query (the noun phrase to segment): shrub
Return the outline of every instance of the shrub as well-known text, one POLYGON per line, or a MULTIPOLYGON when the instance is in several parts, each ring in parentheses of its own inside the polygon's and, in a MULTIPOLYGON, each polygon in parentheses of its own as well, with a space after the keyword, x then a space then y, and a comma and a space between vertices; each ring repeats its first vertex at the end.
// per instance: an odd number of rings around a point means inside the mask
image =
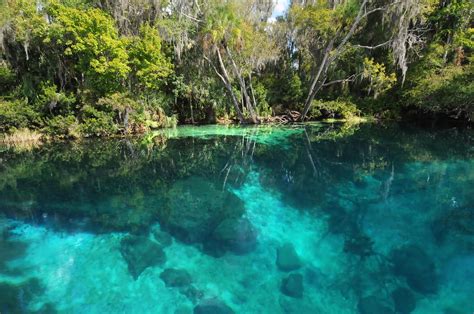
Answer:
POLYGON ((117 125, 113 122, 113 114, 98 110, 90 105, 87 105, 82 108, 81 115, 82 122, 80 126, 80 133, 87 137, 94 136, 109 136, 117 133, 118 129, 117 125))
POLYGON ((79 130, 79 126, 77 121, 75 117, 71 115, 65 116, 59 115, 45 120, 45 126, 44 130, 46 133, 55 137, 68 138, 76 138, 80 137, 79 130))
POLYGON ((458 117, 463 114, 470 120, 474 120, 474 66, 470 65, 462 67, 452 65, 436 71, 433 70, 420 77, 413 85, 412 89, 407 89, 403 95, 404 104, 435 113, 443 113, 454 117, 458 117))
POLYGON ((37 125, 39 116, 37 112, 33 111, 35 110, 29 106, 25 100, 18 100, 10 101, 0 100, 0 132, 6 132, 14 128, 18 129, 23 128, 32 127, 37 125))
POLYGON ((76 102, 76 98, 72 95, 57 91, 58 89, 56 85, 46 82, 42 84, 41 89, 36 102, 38 107, 40 111, 52 113, 54 112, 59 114, 66 115, 72 112, 72 105, 76 102))
POLYGON ((11 90, 13 90, 16 84, 16 78, 14 74, 8 66, 4 63, 0 61, 0 95, 4 95, 10 93, 11 90))
POLYGON ((313 102, 312 108, 309 115, 309 118, 316 119, 334 118, 337 119, 348 119, 355 116, 359 115, 360 111, 355 104, 351 102, 346 100, 342 100, 326 101, 317 100, 313 102))

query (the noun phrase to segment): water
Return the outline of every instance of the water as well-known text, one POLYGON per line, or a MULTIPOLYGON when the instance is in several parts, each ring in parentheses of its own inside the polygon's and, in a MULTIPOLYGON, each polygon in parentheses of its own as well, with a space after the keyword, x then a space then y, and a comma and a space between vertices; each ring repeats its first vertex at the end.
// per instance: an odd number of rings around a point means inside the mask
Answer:
POLYGON ((85 141, 0 148, 0 313, 193 313, 327 313, 474 313, 474 131, 453 129, 437 131, 366 124, 360 126, 313 124, 287 127, 227 127, 221 126, 185 127, 156 133, 142 138, 85 141))

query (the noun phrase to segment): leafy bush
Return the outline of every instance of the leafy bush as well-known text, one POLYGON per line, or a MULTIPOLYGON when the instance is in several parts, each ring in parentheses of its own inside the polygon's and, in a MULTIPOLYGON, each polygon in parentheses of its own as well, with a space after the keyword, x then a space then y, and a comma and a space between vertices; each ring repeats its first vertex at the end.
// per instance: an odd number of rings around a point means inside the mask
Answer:
POLYGON ((118 129, 117 125, 113 122, 113 114, 98 110, 90 105, 87 105, 82 108, 81 113, 81 118, 82 122, 80 126, 80 133, 87 137, 94 136, 109 136, 117 133, 118 129))
POLYGON ((265 87, 262 83, 259 82, 254 85, 253 90, 257 107, 257 114, 260 116, 270 116, 272 113, 271 108, 268 103, 267 100, 267 91, 265 87))
POLYGON ((101 111, 105 111, 109 117, 111 117, 116 126, 116 131, 121 131, 124 133, 142 133, 147 131, 151 128, 155 128, 174 127, 177 123, 177 119, 174 117, 168 117, 160 106, 157 99, 153 99, 146 104, 135 100, 131 98, 126 94, 122 93, 116 93, 106 97, 100 98, 97 104, 101 111))
POLYGON ((75 117, 71 115, 64 116, 58 115, 51 118, 45 119, 45 126, 44 130, 46 133, 55 137, 68 138, 75 138, 79 137, 78 129, 78 125, 77 121, 75 117))
POLYGON ((348 119, 352 117, 356 116, 360 114, 359 110, 355 104, 349 101, 343 100, 328 101, 315 100, 313 103, 312 108, 309 115, 309 118, 316 119, 334 118, 339 119, 348 119))
POLYGON ((46 83, 41 84, 41 90, 36 103, 40 110, 40 111, 52 113, 54 112, 66 115, 72 112, 73 108, 72 107, 76 100, 76 99, 73 95, 62 92, 57 92, 58 89, 56 85, 49 82, 44 82, 46 83))
POLYGON ((1 62, 0 63, 0 95, 4 95, 8 93, 12 90, 13 90, 16 84, 16 78, 14 74, 11 70, 5 63, 1 62))
POLYGON ((39 114, 30 106, 29 106, 25 100, 20 100, 8 101, 0 100, 0 132, 5 132, 11 129, 15 128, 17 129, 29 127, 33 127, 39 119, 39 114))
POLYGON ((397 80, 395 73, 387 74, 385 65, 375 62, 374 59, 364 58, 364 68, 362 76, 369 81, 369 85, 367 89, 368 94, 374 93, 373 94, 374 99, 377 99, 379 95, 384 93, 394 86, 397 80))
POLYGON ((460 115, 467 115, 467 119, 474 120, 474 66, 470 65, 463 67, 452 65, 439 70, 433 70, 426 73, 415 81, 412 88, 408 89, 403 95, 405 105, 413 106, 425 111, 429 111, 435 113, 441 113, 457 117, 460 115))

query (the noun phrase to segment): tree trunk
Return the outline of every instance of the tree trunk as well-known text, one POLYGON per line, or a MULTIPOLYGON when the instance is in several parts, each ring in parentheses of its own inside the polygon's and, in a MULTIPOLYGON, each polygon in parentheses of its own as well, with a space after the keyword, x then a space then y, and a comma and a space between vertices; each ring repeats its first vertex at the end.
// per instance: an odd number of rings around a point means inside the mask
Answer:
POLYGON ((326 75, 330 64, 330 60, 329 55, 333 48, 334 42, 333 38, 328 44, 328 46, 326 47, 324 56, 317 73, 312 82, 308 95, 306 99, 304 109, 301 118, 304 121, 308 113, 312 103, 316 94, 320 89, 324 83, 326 79, 326 75))
POLYGON ((193 110, 192 102, 193 96, 194 86, 192 86, 191 96, 189 102, 190 109, 191 119, 192 124, 195 124, 193 110))
POLYGON ((253 89, 251 73, 249 75, 249 84, 250 90, 252 97, 253 102, 253 106, 255 109, 256 111, 257 105, 257 104, 254 91, 253 89))
POLYGON ((233 58, 231 53, 227 47, 225 47, 228 56, 231 61, 234 71, 239 81, 243 95, 244 102, 245 102, 247 106, 246 106, 250 114, 253 123, 256 124, 258 123, 258 119, 257 117, 251 101, 246 89, 246 85, 241 73, 241 72, 238 68, 233 58))
POLYGON ((217 49, 217 54, 219 62, 220 67, 222 71, 222 75, 221 75, 217 72, 215 73, 219 74, 219 75, 232 99, 233 104, 238 116, 241 123, 245 122, 242 112, 239 107, 239 103, 233 91, 227 71, 223 62, 222 57, 218 48, 217 49))
POLYGON ((300 119, 304 121, 313 101, 315 96, 324 84, 327 77, 327 71, 332 62, 334 62, 339 56, 356 30, 357 27, 362 19, 369 15, 370 13, 378 11, 379 9, 375 9, 368 12, 366 10, 368 0, 364 0, 360 7, 357 15, 354 21, 349 30, 338 45, 334 51, 330 57, 330 55, 333 49, 335 39, 337 36, 337 34, 331 39, 326 48, 325 53, 317 74, 312 83, 306 100, 304 109, 300 119))

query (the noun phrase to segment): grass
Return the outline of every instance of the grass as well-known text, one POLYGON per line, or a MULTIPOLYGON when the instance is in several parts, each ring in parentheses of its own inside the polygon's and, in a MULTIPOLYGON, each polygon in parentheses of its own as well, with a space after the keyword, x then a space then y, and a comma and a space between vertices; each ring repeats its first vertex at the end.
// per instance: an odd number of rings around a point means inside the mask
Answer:
POLYGON ((28 151, 41 145, 43 136, 41 133, 27 129, 20 129, 16 130, 12 133, 8 133, 6 134, 0 135, 0 145, 4 145, 8 147, 8 148, 12 148, 17 150, 28 151))

